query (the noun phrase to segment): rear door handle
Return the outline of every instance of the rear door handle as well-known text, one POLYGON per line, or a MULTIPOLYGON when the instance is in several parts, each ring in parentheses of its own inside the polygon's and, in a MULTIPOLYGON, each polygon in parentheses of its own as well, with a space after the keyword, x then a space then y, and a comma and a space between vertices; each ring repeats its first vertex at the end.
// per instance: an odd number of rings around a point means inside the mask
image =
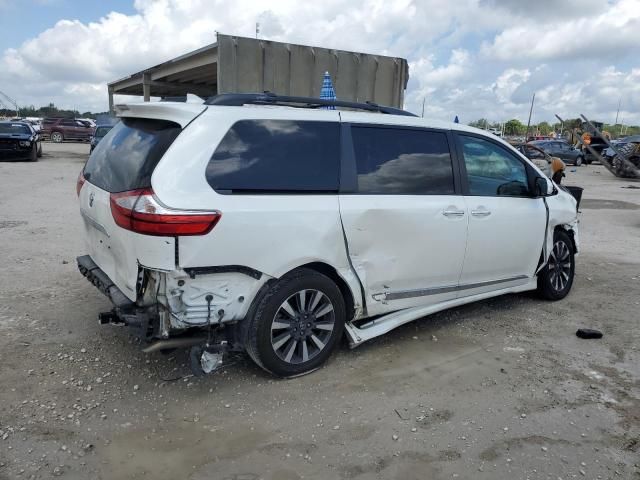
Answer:
POLYGON ((461 217, 465 214, 464 210, 459 210, 447 209, 449 210, 445 210, 442 212, 445 217, 461 217))

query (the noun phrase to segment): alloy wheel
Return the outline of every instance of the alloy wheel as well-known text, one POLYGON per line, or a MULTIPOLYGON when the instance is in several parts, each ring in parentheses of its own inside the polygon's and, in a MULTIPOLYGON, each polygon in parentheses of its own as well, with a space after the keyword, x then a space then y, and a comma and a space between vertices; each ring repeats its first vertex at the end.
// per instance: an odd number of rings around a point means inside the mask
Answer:
POLYGON ((557 291, 561 291, 566 287, 571 275, 571 265, 570 250, 568 245, 564 241, 560 240, 555 242, 551 253, 548 266, 550 274, 550 281, 553 288, 557 291))
POLYGON ((307 362, 315 357, 326 348, 335 327, 335 314, 334 307, 329 297, 319 290, 311 289, 307 289, 296 292, 286 299, 277 310, 271 325, 271 343, 273 350, 280 359, 288 363, 295 364, 307 362))

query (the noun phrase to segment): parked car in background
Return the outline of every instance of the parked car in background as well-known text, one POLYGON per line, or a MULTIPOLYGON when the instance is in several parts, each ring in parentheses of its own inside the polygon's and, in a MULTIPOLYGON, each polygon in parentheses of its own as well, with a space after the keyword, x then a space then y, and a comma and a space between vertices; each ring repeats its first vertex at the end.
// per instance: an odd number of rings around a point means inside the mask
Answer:
POLYGON ((76 120, 80 121, 86 125, 91 126, 89 127, 95 128, 96 126, 97 125, 95 120, 88 118, 76 118, 76 120))
POLYGON ((108 125, 97 125, 93 134, 91 138, 90 145, 90 154, 96 146, 108 132, 112 129, 114 125, 110 124, 108 125))
POLYGON ((551 179, 552 174, 551 167, 553 159, 551 156, 539 147, 532 144, 523 143, 514 145, 516 149, 530 160, 551 179))
POLYGON ((158 102, 116 107, 122 119, 97 146, 78 178, 77 191, 88 252, 77 259, 80 272, 114 303, 114 310, 101 314, 100 322, 129 325, 151 344, 147 352, 190 345, 193 373, 209 373, 219 366, 227 352, 244 350, 261 367, 277 376, 288 377, 310 372, 322 366, 344 334, 354 347, 406 323, 444 309, 504 294, 537 289, 545 299, 560 300, 570 292, 574 275, 574 256, 579 249, 576 200, 560 189, 524 156, 493 134, 460 124, 431 121, 397 109, 368 104, 281 97, 270 94, 225 95, 210 98, 205 104, 158 102), (318 104, 351 108, 343 111, 317 109, 318 104))
POLYGON ((1 121, 0 124, 0 160, 23 160, 36 161, 42 154, 42 148, 40 136, 38 134, 28 122, 1 121))
POLYGON ((615 149, 609 147, 603 150, 604 159, 610 163, 616 173, 614 175, 624 178, 640 178, 640 135, 634 135, 615 140, 611 142, 615 149))
POLYGON ((41 119, 37 117, 26 117, 25 116, 24 121, 29 122, 33 128, 36 132, 40 133, 41 127, 41 119))
POLYGON ((44 137, 49 139, 54 142, 59 143, 65 140, 74 140, 89 141, 94 129, 89 124, 76 119, 56 118, 45 118, 42 123, 41 133, 44 137))
MULTIPOLYGON (((618 149, 630 143, 640 143, 640 135, 636 135, 632 136, 629 136, 609 141, 611 144, 618 149)), ((603 150, 603 156, 608 159, 610 159, 616 156, 615 152, 612 148, 608 147, 603 150)))
POLYGON ((536 146, 540 148, 553 157, 558 157, 566 163, 578 166, 582 165, 585 159, 584 154, 581 150, 577 149, 565 141, 555 140, 537 140, 529 142, 529 144, 536 146))

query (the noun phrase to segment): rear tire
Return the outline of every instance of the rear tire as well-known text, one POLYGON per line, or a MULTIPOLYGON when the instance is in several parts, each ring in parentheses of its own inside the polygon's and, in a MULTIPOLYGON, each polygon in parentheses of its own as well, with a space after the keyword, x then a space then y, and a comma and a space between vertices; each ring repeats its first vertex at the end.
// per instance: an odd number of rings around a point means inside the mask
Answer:
POLYGON ((329 278, 313 270, 299 269, 278 280, 256 300, 257 304, 253 314, 248 319, 247 334, 245 347, 249 355, 260 367, 277 376, 287 378, 309 373, 320 367, 329 357, 342 336, 346 316, 344 299, 337 285, 329 278))
POLYGON ((60 132, 52 132, 50 137, 52 142, 57 143, 61 143, 64 139, 64 137, 62 133, 60 132))
POLYGON ((580 156, 576 158, 575 162, 575 166, 581 166, 583 163, 584 158, 580 156))
POLYGON ((554 234, 553 245, 547 264, 538 275, 538 291, 541 296, 546 299, 555 301, 565 298, 570 291, 573 283, 575 271, 575 261, 574 257, 573 244, 569 235, 564 230, 557 230, 554 234))

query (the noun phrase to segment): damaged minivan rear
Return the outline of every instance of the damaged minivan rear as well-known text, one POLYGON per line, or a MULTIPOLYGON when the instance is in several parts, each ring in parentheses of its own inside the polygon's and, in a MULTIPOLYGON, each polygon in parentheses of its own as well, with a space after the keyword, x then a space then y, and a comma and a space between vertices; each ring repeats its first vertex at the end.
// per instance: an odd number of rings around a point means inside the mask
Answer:
POLYGON ((204 104, 162 102, 117 106, 120 121, 95 148, 78 178, 77 189, 88 251, 77 259, 80 272, 112 301, 114 308, 99 315, 100 323, 129 326, 147 342, 146 352, 190 346, 192 370, 198 375, 215 371, 230 351, 245 351, 260 366, 277 376, 292 377, 321 367, 345 333, 352 347, 430 313, 495 295, 537 289, 546 299, 563 299, 571 289, 578 247, 577 212, 574 197, 557 187, 524 157, 500 140, 469 127, 427 121, 400 111, 362 104, 362 112, 320 109, 311 101, 292 109, 284 102, 229 95, 216 97, 204 104))

